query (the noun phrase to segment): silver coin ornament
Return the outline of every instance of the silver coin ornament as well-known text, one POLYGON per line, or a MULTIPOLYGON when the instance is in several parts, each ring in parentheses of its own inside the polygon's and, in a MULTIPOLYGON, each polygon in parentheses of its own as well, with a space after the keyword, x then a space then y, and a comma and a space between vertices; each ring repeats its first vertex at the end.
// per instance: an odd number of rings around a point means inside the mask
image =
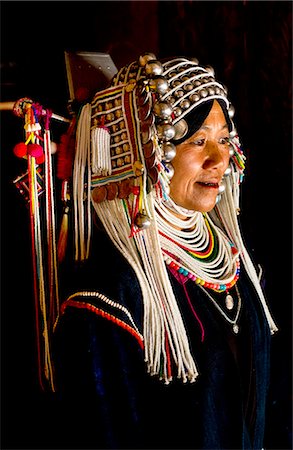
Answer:
POLYGON ((143 230, 149 228, 151 224, 151 222, 150 218, 146 214, 140 213, 136 215, 135 222, 135 223, 137 227, 143 230))
POLYGON ((228 310, 232 310, 234 306, 234 301, 233 297, 229 294, 228 294, 225 299, 225 305, 228 310))
POLYGON ((166 142, 162 144, 163 157, 164 161, 168 162, 172 161, 176 154, 176 148, 174 144, 170 142, 166 142))

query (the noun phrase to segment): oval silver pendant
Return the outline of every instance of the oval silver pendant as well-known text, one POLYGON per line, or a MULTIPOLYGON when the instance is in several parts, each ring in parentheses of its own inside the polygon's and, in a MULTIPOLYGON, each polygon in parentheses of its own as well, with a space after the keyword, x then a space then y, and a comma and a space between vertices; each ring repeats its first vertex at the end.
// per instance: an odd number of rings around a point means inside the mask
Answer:
POLYGON ((238 334, 239 330, 239 326, 236 324, 233 325, 233 330, 235 334, 238 334))
POLYGON ((228 310, 232 310, 234 306, 234 302, 233 297, 229 294, 228 294, 225 299, 225 303, 226 307, 228 310))

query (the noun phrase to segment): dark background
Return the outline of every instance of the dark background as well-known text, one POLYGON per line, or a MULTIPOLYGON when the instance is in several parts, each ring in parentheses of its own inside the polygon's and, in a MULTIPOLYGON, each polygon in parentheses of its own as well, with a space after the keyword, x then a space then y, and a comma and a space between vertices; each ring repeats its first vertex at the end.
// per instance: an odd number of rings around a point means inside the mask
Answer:
MULTIPOLYGON (((291 449, 292 359, 292 177, 292 1, 127 1, 9 2, 1 1, 1 101, 13 101, 26 96, 59 114, 68 116, 67 103, 69 97, 63 51, 88 51, 109 53, 118 68, 139 56, 144 51, 152 51, 160 58, 171 56, 196 56, 200 63, 212 65, 215 69, 217 78, 228 87, 230 99, 236 110, 235 120, 247 158, 246 172, 241 194, 242 226, 246 242, 256 263, 261 264, 265 273, 267 299, 280 330, 272 341, 272 367, 267 420, 266 449, 291 449)), ((1 350, 1 401, 2 411, 1 437, 3 449, 67 448, 59 436, 62 429, 53 396, 39 389, 37 377, 34 318, 28 211, 24 201, 13 185, 12 180, 25 171, 24 160, 17 159, 12 152, 13 146, 23 139, 23 122, 9 111, 1 111, 1 122, 1 350)), ((52 126, 53 141, 65 130, 64 125, 54 122, 52 126)))

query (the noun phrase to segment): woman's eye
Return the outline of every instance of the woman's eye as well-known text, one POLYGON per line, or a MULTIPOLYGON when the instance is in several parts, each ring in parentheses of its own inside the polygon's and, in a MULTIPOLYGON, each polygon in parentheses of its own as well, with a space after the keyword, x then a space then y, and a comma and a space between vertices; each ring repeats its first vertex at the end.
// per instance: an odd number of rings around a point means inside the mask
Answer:
POLYGON ((224 145, 229 144, 230 144, 230 139, 229 137, 225 137, 223 138, 222 138, 219 140, 220 144, 224 145))
POLYGON ((190 144, 199 146, 203 146, 205 143, 205 139, 197 139, 192 141, 191 140, 190 144))

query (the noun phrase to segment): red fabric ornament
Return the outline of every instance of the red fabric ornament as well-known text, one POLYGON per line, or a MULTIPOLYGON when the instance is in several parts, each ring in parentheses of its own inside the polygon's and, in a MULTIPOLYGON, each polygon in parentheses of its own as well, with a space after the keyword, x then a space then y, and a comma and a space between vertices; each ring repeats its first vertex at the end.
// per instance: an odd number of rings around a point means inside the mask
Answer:
POLYGON ((45 160, 45 156, 44 151, 41 156, 36 157, 36 163, 39 164, 43 164, 45 160))
POLYGON ((14 146, 13 151, 15 155, 16 156, 20 158, 26 156, 28 151, 27 146, 24 142, 20 142, 14 146))
POLYGON ((43 153, 43 148, 38 144, 28 144, 28 148, 27 150, 29 155, 30 155, 37 158, 37 157, 41 157, 43 153))

